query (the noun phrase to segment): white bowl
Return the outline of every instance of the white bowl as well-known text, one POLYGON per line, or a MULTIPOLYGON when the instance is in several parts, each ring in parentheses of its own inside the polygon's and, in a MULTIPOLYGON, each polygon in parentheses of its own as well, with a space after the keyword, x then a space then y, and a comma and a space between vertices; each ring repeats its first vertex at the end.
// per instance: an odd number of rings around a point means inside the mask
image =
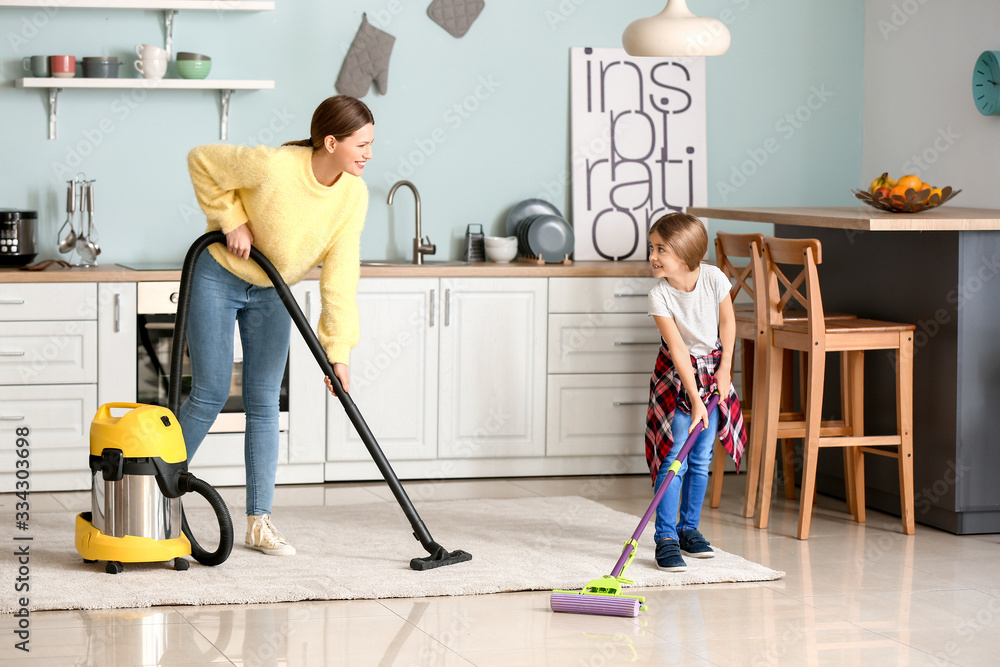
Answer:
POLYGON ((517 254, 517 246, 516 244, 509 246, 486 246, 485 251, 489 260, 498 263, 505 263, 509 262, 515 258, 517 254))
POLYGON ((484 245, 487 247, 498 247, 517 246, 517 240, 516 236, 501 237, 495 236, 486 236, 484 239, 484 245))

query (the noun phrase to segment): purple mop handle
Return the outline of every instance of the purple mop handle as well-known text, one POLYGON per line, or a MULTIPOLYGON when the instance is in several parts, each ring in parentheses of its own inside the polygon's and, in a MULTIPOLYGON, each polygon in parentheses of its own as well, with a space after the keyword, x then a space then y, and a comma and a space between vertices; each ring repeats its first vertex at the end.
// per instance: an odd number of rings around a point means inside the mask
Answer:
MULTIPOLYGON (((630 540, 637 542, 648 523, 675 475, 674 470, 669 470, 630 540)), ((674 460, 683 462, 704 429, 704 424, 700 419, 675 458, 674 460)), ((634 547, 630 542, 623 551, 610 576, 617 578, 622 572, 634 547)), ((718 393, 713 393, 706 408, 710 416, 719 404, 719 397, 718 393)))

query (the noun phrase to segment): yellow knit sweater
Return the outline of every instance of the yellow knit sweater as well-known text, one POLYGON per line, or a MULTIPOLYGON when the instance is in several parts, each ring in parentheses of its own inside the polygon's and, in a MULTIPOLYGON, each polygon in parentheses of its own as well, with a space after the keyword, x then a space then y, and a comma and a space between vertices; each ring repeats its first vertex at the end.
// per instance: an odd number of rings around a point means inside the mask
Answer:
MULTIPOLYGON (((287 284, 292 285, 302 280, 310 270, 322 263, 320 283, 322 307, 318 336, 331 362, 348 363, 350 350, 358 343, 360 331, 356 297, 360 268, 360 238, 368 203, 368 190, 360 178, 344 172, 333 186, 327 187, 316 181, 311 164, 312 148, 295 146, 276 148, 260 146, 201 145, 190 151, 188 158, 189 170, 197 199, 208 219, 207 230, 229 232, 247 222, 254 239, 253 243, 274 265, 287 284)), ((235 275, 255 285, 268 286, 272 283, 255 262, 235 257, 221 244, 213 244, 208 250, 216 260, 235 275)))

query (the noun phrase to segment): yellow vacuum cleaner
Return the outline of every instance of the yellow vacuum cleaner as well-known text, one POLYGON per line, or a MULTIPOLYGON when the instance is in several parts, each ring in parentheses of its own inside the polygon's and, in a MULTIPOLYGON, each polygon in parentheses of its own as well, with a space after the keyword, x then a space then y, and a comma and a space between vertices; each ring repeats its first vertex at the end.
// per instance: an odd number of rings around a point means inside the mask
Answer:
POLYGON ((183 556, 192 555, 201 564, 218 565, 228 558, 233 544, 233 527, 227 507, 214 488, 187 471, 186 448, 179 423, 172 412, 164 407, 131 403, 108 403, 100 407, 92 423, 90 433, 90 468, 93 474, 92 511, 79 514, 76 520, 75 547, 86 562, 107 561, 106 570, 110 575, 123 572, 123 563, 172 561, 176 570, 187 570, 189 563, 183 556), (220 525, 220 541, 217 551, 207 552, 193 540, 184 520, 180 497, 191 491, 201 494, 214 509, 220 525), (112 416, 112 409, 128 410, 119 417, 112 416))

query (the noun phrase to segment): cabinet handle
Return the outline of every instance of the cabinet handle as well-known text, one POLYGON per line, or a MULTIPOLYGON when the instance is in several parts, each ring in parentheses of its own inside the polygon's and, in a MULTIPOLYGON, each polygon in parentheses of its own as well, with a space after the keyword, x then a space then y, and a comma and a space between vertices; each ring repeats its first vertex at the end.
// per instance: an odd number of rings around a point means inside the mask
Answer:
POLYGON ((633 346, 656 345, 660 345, 659 341, 654 342, 632 341, 615 341, 614 344, 616 346, 633 346))
POLYGON ((0 421, 21 421, 25 419, 24 415, 20 416, 12 416, 14 415, 8 416, 0 415, 0 421))
POLYGON ((179 292, 174 292, 169 295, 169 299, 170 303, 175 304, 177 304, 179 300, 179 292))
POLYGON ((0 351, 0 356, 15 357, 25 356, 25 351, 0 351))
POLYGON ((115 293, 114 298, 114 324, 113 329, 114 333, 119 333, 121 320, 120 315, 120 306, 121 298, 119 293, 115 293))
POLYGON ((311 291, 307 291, 305 294, 305 314, 307 322, 311 322, 311 291))
POLYGON ((638 293, 640 294, 630 293, 615 293, 612 295, 616 298, 629 298, 648 297, 648 294, 638 293))
POLYGON ((0 305, 22 305, 26 302, 22 299, 4 299, 0 301, 0 305))
POLYGON ((429 293, 429 327, 435 327, 435 306, 436 290, 432 288, 429 293))
POLYGON ((616 401, 612 403, 614 407, 626 406, 637 405, 647 405, 649 401, 616 401))
POLYGON ((444 325, 445 327, 449 326, 450 322, 450 289, 446 289, 444 297, 444 325))

